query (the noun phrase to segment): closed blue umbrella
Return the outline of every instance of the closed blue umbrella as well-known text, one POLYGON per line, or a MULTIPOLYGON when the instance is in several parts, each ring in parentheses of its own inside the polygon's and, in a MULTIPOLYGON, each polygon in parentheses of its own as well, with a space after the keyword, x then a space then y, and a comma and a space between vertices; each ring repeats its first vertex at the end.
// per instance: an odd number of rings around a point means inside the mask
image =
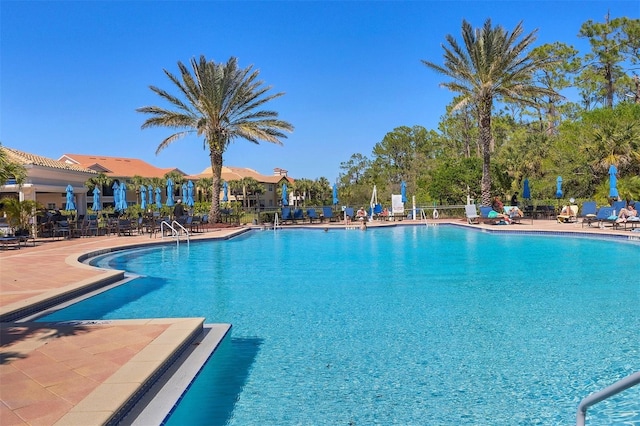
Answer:
POLYGON ((401 198, 403 203, 405 203, 407 202, 406 193, 406 184, 403 180, 401 183, 401 198))
POLYGON ((74 198, 73 187, 69 184, 66 188, 66 205, 65 209, 70 211, 71 210, 76 210, 76 207, 74 202, 74 198))
POLYGON ((287 186, 288 185, 284 184, 282 186, 282 204, 283 206, 287 206, 289 205, 288 200, 287 190, 287 186))
POLYGON ((333 187, 333 204, 336 205, 339 203, 338 194, 337 184, 334 184, 333 187))
POLYGON ((118 181, 115 181, 112 186, 113 191, 113 195, 114 205, 115 210, 119 210, 120 202, 120 193, 119 189, 120 185, 118 181))
POLYGON ((192 207, 193 207, 195 203, 194 200, 194 185, 192 181, 190 179, 187 184, 186 200, 185 202, 187 206, 192 207))
POLYGON ((227 202, 228 200, 228 185, 226 181, 224 182, 223 183, 223 196, 222 200, 223 202, 227 202))
POLYGON ((612 164, 609 169, 610 181, 609 197, 612 198, 618 199, 619 198, 619 194, 617 188, 617 168, 612 164))
POLYGON ((100 196, 101 192, 97 185, 96 185, 93 191, 93 204, 92 209, 94 212, 98 212, 102 210, 102 205, 101 198, 100 196))
POLYGON ((557 187, 556 194, 556 198, 560 198, 563 196, 562 185, 562 181, 563 181, 561 176, 558 176, 557 181, 557 187))
POLYGON ((146 197, 147 193, 146 188, 144 185, 141 185, 140 190, 141 199, 141 203, 140 206, 142 210, 145 210, 147 206, 147 202, 146 197))
POLYGON ((183 201, 186 205, 187 197, 187 186, 186 182, 184 183, 183 183, 181 187, 182 191, 182 195, 183 201))
POLYGON ((126 192, 127 188, 124 182, 124 181, 120 183, 119 190, 119 202, 120 202, 119 206, 117 210, 123 211, 127 209, 128 205, 126 198, 126 192))
POLYGON ((155 190, 155 200, 156 208, 159 209, 162 207, 161 196, 161 190, 158 186, 155 190))
POLYGON ((166 205, 169 206, 173 206, 174 204, 173 193, 174 189, 174 183, 172 179, 168 177, 167 182, 167 196, 166 205))
POLYGON ((524 186, 522 195, 524 199, 530 199, 531 197, 529 183, 528 179, 525 179, 523 183, 524 186))

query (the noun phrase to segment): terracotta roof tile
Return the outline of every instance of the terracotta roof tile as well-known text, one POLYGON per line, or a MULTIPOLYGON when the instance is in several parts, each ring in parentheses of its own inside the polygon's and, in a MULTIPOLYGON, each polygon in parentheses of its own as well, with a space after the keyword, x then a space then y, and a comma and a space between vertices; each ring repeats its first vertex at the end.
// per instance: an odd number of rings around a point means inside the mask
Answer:
POLYGON ((184 175, 185 173, 176 168, 159 168, 139 159, 132 158, 74 154, 63 154, 59 160, 73 163, 105 173, 107 176, 118 177, 132 177, 137 175, 148 178, 152 178, 156 177, 163 178, 165 174, 174 170, 184 175))
MULTIPOLYGON (((290 182, 294 182, 294 179, 290 177, 282 175, 263 175, 253 169, 227 166, 222 166, 221 177, 224 181, 240 180, 245 177, 249 177, 253 178, 259 182, 266 183, 276 183, 280 182, 284 179, 290 182)), ((198 175, 191 176, 195 179, 206 177, 211 177, 213 174, 211 167, 207 167, 198 175)))
POLYGON ((37 166, 78 171, 90 173, 96 173, 95 171, 77 164, 72 164, 25 152, 15 149, 3 146, 0 149, 3 149, 6 153, 9 161, 23 165, 33 165, 37 166))

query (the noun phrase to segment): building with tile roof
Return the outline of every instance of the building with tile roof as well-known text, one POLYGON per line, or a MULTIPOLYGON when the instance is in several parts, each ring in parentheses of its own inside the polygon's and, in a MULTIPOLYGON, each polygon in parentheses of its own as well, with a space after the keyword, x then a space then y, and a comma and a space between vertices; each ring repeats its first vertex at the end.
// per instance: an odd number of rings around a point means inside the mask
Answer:
MULTIPOLYGON (((277 192, 277 188, 283 184, 291 184, 295 180, 287 176, 287 171, 280 168, 274 168, 274 175, 264 175, 250 168, 223 166, 221 173, 221 180, 228 182, 238 180, 245 178, 253 178, 264 186, 265 192, 258 197, 260 207, 277 207, 280 203, 280 198, 277 192)), ((196 180, 204 178, 211 178, 213 174, 211 167, 206 167, 200 174, 187 177, 196 180)), ((233 194, 229 191, 228 196, 230 201, 242 201, 243 194, 233 194)), ((250 207, 255 207, 256 200, 252 196, 248 196, 248 203, 250 207)), ((219 196, 222 201, 223 193, 221 189, 219 196)))
POLYGON ((166 174, 174 171, 183 175, 187 174, 177 168, 159 168, 139 159, 133 158, 117 157, 94 155, 70 154, 63 154, 58 160, 69 164, 76 165, 93 170, 99 173, 103 173, 111 178, 118 179, 124 178, 129 179, 136 175, 146 178, 163 178, 166 174))
POLYGON ((83 184, 90 178, 96 176, 97 172, 77 164, 72 164, 25 152, 2 145, 1 149, 5 151, 8 161, 19 164, 25 167, 27 174, 26 181, 20 186, 14 181, 9 181, 0 186, 0 196, 11 196, 23 200, 35 200, 45 208, 54 209, 64 209, 66 202, 66 188, 69 184, 73 187, 76 205, 79 213, 86 213, 87 199, 87 189, 83 184))

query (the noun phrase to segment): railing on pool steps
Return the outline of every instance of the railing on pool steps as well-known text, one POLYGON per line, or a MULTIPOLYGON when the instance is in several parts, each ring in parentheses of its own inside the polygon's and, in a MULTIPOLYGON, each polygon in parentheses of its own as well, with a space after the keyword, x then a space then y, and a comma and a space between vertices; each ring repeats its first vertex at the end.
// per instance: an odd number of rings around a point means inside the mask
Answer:
POLYGON ((587 409, 591 406, 640 383, 640 372, 636 372, 622 379, 598 392, 592 394, 582 400, 578 406, 576 426, 584 426, 585 422, 587 409))
POLYGON ((165 227, 171 230, 171 237, 176 239, 176 244, 179 245, 180 238, 183 231, 188 245, 190 243, 188 230, 181 224, 175 220, 170 224, 166 221, 161 221, 161 238, 164 238, 165 234, 164 229, 165 227))
POLYGON ((274 231, 280 226, 279 218, 277 213, 275 213, 274 219, 274 223, 273 227, 274 231))

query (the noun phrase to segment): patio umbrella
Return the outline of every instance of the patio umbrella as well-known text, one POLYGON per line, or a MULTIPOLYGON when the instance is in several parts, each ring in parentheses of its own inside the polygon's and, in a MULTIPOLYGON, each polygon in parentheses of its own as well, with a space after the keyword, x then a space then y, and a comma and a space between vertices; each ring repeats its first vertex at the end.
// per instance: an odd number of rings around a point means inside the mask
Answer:
POLYGON ((155 190, 155 200, 156 208, 159 209, 162 207, 161 196, 161 190, 158 186, 155 190))
POLYGON ((288 185, 284 184, 282 186, 282 204, 283 206, 287 206, 289 205, 288 200, 287 190, 287 186, 288 185))
POLYGON ((93 204, 92 209, 94 212, 98 212, 102 210, 102 204, 100 194, 101 192, 97 185, 96 185, 93 191, 93 204))
POLYGON ((228 186, 226 181, 224 182, 223 183, 223 196, 222 200, 223 202, 227 202, 228 200, 228 186))
POLYGON ((194 195, 194 185, 192 181, 188 181, 187 186, 186 199, 185 204, 190 207, 193 207, 195 203, 193 195, 194 195))
POLYGON ((167 182, 167 196, 166 205, 168 206, 172 206, 174 205, 173 192, 174 184, 172 179, 168 177, 167 182))
POLYGON ((619 198, 619 194, 617 188, 617 168, 612 164, 609 169, 610 182, 609 197, 612 198, 618 199, 619 198))
POLYGON ((186 206, 187 200, 187 186, 186 182, 184 183, 183 183, 181 187, 182 193, 182 200, 185 204, 186 206))
POLYGON ((145 185, 141 185, 140 188, 141 202, 140 206, 142 210, 145 210, 147 206, 147 204, 146 197, 147 193, 145 185))
POLYGON ((336 205, 339 203, 338 194, 337 184, 334 184, 333 187, 333 204, 336 205))
POLYGON ((112 184, 113 193, 114 207, 117 211, 119 209, 120 201, 119 181, 114 181, 113 186, 112 184))
POLYGON ((126 198, 126 192, 127 188, 124 182, 124 181, 120 183, 119 190, 119 205, 118 210, 122 211, 126 210, 128 206, 126 198))
POLYGON ((528 199, 527 200, 531 198, 529 183, 528 179, 524 179, 523 185, 524 185, 523 191, 522 195, 524 199, 528 199))
POLYGON ((407 202, 406 193, 406 185, 405 181, 401 181, 401 192, 402 202, 405 203, 407 202))
POLYGON ((74 198, 73 187, 69 184, 66 188, 66 205, 65 210, 76 210, 76 207, 74 202, 74 198))
POLYGON ((560 199, 563 195, 562 186, 562 181, 563 181, 561 176, 558 176, 557 179, 557 183, 556 198, 560 199))

